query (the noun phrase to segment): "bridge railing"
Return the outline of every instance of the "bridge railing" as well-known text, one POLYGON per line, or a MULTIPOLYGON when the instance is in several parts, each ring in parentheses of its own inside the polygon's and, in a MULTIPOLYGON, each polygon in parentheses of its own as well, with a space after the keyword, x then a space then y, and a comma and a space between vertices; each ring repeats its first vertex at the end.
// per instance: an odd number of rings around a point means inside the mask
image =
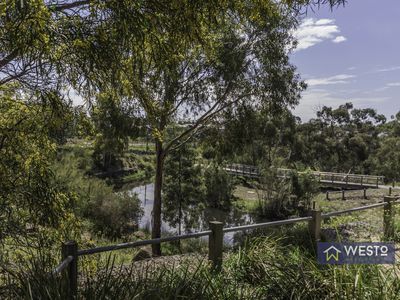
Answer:
MULTIPOLYGON (((320 182, 343 183, 347 185, 355 184, 361 186, 371 187, 372 186, 377 187, 381 184, 384 184, 384 176, 367 175, 346 173, 325 172, 319 171, 311 171, 310 173, 320 182)), ((248 176, 253 177, 259 177, 260 175, 259 169, 255 166, 239 164, 230 164, 226 166, 225 170, 236 175, 248 176)), ((295 170, 282 168, 277 169, 278 176, 283 177, 287 177, 295 170)), ((308 172, 298 172, 300 174, 304 174, 308 172)))
POLYGON ((321 237, 321 224, 323 219, 329 218, 357 211, 372 209, 383 207, 384 209, 383 216, 384 240, 393 240, 395 235, 395 224, 394 226, 395 212, 394 205, 400 202, 396 197, 389 196, 385 196, 383 202, 365 206, 357 207, 345 210, 322 214, 321 210, 317 209, 314 201, 313 209, 309 211, 309 216, 270 222, 224 228, 222 222, 213 221, 209 223, 210 230, 200 232, 148 240, 137 241, 87 249, 78 249, 78 245, 76 241, 70 241, 63 243, 61 250, 62 256, 62 262, 53 270, 53 274, 62 275, 67 291, 68 299, 76 299, 78 288, 78 260, 80 256, 88 255, 122 249, 133 248, 146 245, 158 244, 192 238, 196 238, 208 236, 208 257, 211 262, 214 269, 218 270, 221 268, 223 255, 223 235, 227 232, 234 232, 292 224, 302 222, 308 222, 309 231, 315 242, 319 241, 321 237))

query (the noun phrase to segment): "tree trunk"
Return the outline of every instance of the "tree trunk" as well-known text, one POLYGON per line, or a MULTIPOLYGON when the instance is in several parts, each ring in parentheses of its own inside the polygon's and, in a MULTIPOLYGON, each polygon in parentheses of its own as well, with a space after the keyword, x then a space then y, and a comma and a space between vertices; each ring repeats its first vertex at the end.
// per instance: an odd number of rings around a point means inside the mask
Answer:
MULTIPOLYGON (((162 142, 156 140, 156 170, 154 188, 154 196, 152 222, 152 237, 153 239, 161 237, 161 194, 163 179, 163 172, 164 154, 162 142)), ((152 244, 152 250, 153 256, 161 256, 161 244, 152 244)))

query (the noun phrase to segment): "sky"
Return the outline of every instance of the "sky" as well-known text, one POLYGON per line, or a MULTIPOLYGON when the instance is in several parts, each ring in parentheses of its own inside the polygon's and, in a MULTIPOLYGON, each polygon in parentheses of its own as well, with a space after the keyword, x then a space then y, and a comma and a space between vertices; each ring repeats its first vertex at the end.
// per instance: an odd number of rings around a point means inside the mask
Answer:
POLYGON ((356 108, 372 107, 389 118, 400 110, 400 0, 348 0, 346 5, 331 10, 325 6, 307 13, 295 33, 298 40, 298 47, 291 55, 291 62, 297 67, 302 79, 306 81, 308 86, 294 112, 305 122, 314 117, 317 110, 324 105, 334 107, 347 102, 352 102, 356 108))

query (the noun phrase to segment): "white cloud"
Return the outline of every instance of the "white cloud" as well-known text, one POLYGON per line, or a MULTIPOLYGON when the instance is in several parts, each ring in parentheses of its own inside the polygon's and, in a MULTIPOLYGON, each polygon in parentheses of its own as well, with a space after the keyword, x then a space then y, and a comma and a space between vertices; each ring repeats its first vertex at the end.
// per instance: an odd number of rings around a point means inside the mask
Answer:
POLYGON ((389 83, 385 85, 388 87, 400 87, 400 82, 395 82, 393 83, 389 83))
POLYGON ((315 25, 325 25, 334 24, 334 20, 332 19, 321 19, 317 21, 316 20, 315 25))
POLYGON ((339 43, 343 42, 347 40, 347 38, 343 36, 337 36, 336 38, 331 41, 334 43, 339 43))
POLYGON ((377 92, 380 92, 388 90, 389 88, 396 87, 400 87, 400 82, 395 82, 391 83, 388 83, 384 86, 376 89, 373 91, 377 92))
POLYGON ((344 42, 347 39, 343 36, 337 36, 341 32, 336 24, 334 19, 322 19, 316 20, 312 18, 305 18, 298 28, 294 33, 294 37, 298 40, 298 44, 296 50, 297 51, 306 49, 322 42, 326 40, 330 40, 336 43, 344 42))
POLYGON ((310 86, 328 85, 339 84, 344 84, 349 82, 349 79, 351 79, 355 77, 355 75, 343 74, 333 76, 324 78, 315 78, 306 80, 306 83, 310 86))
POLYGON ((375 72, 386 72, 400 70, 400 66, 393 66, 395 67, 391 67, 379 69, 375 72))

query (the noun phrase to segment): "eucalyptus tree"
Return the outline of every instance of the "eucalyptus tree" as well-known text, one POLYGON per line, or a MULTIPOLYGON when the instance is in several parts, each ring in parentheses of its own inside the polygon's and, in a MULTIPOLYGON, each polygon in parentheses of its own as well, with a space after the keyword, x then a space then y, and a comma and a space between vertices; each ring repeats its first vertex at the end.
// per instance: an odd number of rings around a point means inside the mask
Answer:
POLYGON ((317 113, 317 118, 311 120, 307 123, 301 124, 298 128, 299 146, 298 157, 302 157, 303 162, 307 165, 312 165, 317 168, 330 171, 337 170, 337 171, 370 172, 368 157, 378 149, 379 145, 379 136, 380 132, 379 128, 386 122, 386 118, 371 108, 361 109, 353 108, 353 103, 346 103, 336 108, 324 106, 317 113))
MULTIPOLYGON (((161 221, 161 195, 163 180, 163 167, 165 158, 170 151, 176 150, 205 127, 208 122, 216 118, 225 110, 244 102, 255 107, 270 102, 283 103, 294 106, 298 101, 303 85, 288 58, 288 51, 292 48, 293 40, 290 33, 296 22, 290 10, 286 10, 272 1, 266 1, 257 7, 251 2, 244 1, 216 16, 217 22, 209 22, 207 15, 207 7, 201 7, 197 10, 190 9, 186 13, 191 12, 199 27, 194 30, 198 37, 188 39, 186 30, 180 21, 184 11, 174 10, 176 19, 171 19, 171 15, 158 15, 159 20, 152 20, 152 13, 138 14, 136 5, 123 6, 119 3, 106 9, 107 20, 96 26, 90 25, 88 37, 83 30, 74 53, 76 61, 68 71, 72 76, 78 74, 74 81, 85 85, 92 92, 112 90, 118 93, 120 99, 134 103, 141 109, 151 127, 156 146, 156 166, 152 237, 157 239, 160 235, 161 221), (177 120, 186 120, 190 124, 180 133, 167 140, 165 133, 167 126, 177 120), (137 17, 141 17, 142 22, 151 22, 142 37, 137 38, 137 26, 141 25, 137 17), (174 22, 173 31, 169 26, 174 22)), ((160 254, 159 244, 153 247, 153 254, 160 254)))
POLYGON ((220 124, 216 124, 208 131, 208 135, 204 135, 202 141, 206 149, 212 149, 220 154, 224 159, 233 160, 239 163, 257 165, 261 163, 270 166, 274 163, 275 158, 279 156, 288 163, 294 157, 292 156, 298 120, 285 105, 286 103, 276 103, 272 102, 254 109, 253 105, 244 104, 234 108, 225 113, 220 124))
POLYGON ((56 89, 60 88, 60 77, 57 71, 56 65, 60 59, 61 50, 65 47, 65 41, 61 38, 64 34, 62 24, 65 18, 71 18, 79 16, 82 9, 86 7, 89 1, 55 1, 33 0, 3 0, 0 4, 0 86, 9 83, 14 83, 18 82, 23 89, 37 92, 43 90, 56 89))
MULTIPOLYGON (((287 53, 293 43, 290 33, 296 23, 294 16, 298 9, 310 4, 328 3, 332 5, 345 2, 341 0, 290 0, 278 2, 270 0, 262 1, 122 1, 113 0, 107 1, 63 1, 58 2, 34 0, 9 1, 0 7, 0 60, 1 84, 17 81, 32 89, 52 87, 60 88, 58 79, 67 77, 70 84, 88 98, 95 98, 97 93, 112 91, 118 94, 119 99, 128 100, 137 105, 148 120, 156 143, 157 161, 152 236, 160 237, 161 213, 161 196, 163 165, 167 152, 178 148, 203 128, 207 122, 218 117, 221 112, 244 101, 258 105, 268 101, 285 102, 293 106, 298 98, 301 85, 293 67, 288 62, 287 53), (191 124, 185 131, 169 140, 165 139, 164 133, 169 124, 178 118, 191 120, 191 124)), ((155 254, 160 254, 159 244, 152 248, 155 254)))
MULTIPOLYGON (((228 8, 241 6, 241 1, 226 0, 222 1, 210 0, 193 3, 182 1, 152 1, 80 0, 2 0, 0 4, 0 86, 10 82, 18 82, 26 88, 35 90, 40 89, 47 89, 51 86, 59 88, 60 73, 59 64, 65 53, 72 49, 70 43, 76 41, 68 39, 70 32, 83 30, 81 24, 89 24, 94 14, 98 17, 94 21, 104 20, 106 16, 105 8, 117 5, 124 6, 129 5, 135 10, 131 17, 136 20, 136 25, 129 28, 133 30, 132 34, 139 38, 146 34, 146 28, 166 20, 161 20, 161 15, 169 15, 169 26, 181 26, 183 37, 190 38, 199 37, 197 29, 199 22, 199 16, 203 14, 211 21, 215 20, 216 16, 228 8), (144 19, 137 16, 141 14, 148 14, 149 18, 144 19)), ((287 4, 296 11, 304 11, 304 7, 318 4, 328 4, 332 6, 342 4, 346 0, 285 0, 281 2, 287 4)))

